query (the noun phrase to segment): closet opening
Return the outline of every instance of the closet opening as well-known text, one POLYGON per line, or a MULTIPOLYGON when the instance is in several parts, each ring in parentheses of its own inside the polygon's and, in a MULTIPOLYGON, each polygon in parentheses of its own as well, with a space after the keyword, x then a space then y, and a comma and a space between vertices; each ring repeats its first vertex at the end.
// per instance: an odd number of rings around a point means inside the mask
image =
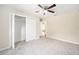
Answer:
POLYGON ((11 46, 12 48, 16 48, 18 44, 22 43, 20 42, 25 42, 26 40, 26 16, 16 15, 12 15, 12 21, 11 26, 12 24, 11 29, 11 34, 12 32, 11 36, 12 36, 11 40, 12 38, 11 42, 11 46))

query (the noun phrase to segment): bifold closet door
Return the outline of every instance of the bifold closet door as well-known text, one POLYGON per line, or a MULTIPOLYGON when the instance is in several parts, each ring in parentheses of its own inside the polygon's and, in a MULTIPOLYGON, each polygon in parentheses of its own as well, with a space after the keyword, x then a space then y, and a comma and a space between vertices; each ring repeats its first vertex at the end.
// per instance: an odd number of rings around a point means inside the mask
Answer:
POLYGON ((19 22, 15 22, 15 42, 21 41, 21 30, 22 24, 19 22))
POLYGON ((28 41, 36 39, 36 20, 28 18, 26 18, 26 41, 28 41))
POLYGON ((15 42, 17 42, 22 41, 26 39, 25 34, 26 36, 26 25, 25 21, 26 23, 26 18, 24 17, 16 16, 15 19, 15 42))

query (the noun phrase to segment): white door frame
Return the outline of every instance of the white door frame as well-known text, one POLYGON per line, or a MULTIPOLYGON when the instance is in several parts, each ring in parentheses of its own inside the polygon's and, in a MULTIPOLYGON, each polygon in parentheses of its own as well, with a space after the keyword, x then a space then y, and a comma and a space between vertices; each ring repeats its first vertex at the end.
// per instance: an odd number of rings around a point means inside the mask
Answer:
POLYGON ((10 38, 10 44, 11 48, 13 48, 14 50, 15 46, 15 15, 17 15, 23 17, 28 17, 23 15, 12 13, 10 15, 11 19, 10 17, 10 28, 9 26, 10 32, 10 36, 9 34, 10 38))

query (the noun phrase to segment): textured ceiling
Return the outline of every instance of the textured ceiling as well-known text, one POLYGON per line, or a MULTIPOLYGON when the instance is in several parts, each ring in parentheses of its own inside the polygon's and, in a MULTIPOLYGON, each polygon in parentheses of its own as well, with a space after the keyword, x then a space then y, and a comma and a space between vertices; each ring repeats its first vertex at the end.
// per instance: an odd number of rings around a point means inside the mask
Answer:
MULTIPOLYGON (((37 4, 15 4, 10 6, 12 6, 12 7, 17 9, 20 10, 27 12, 29 12, 40 17, 44 17, 52 15, 59 15, 65 13, 74 12, 75 11, 79 11, 79 4, 57 4, 56 7, 52 8, 51 10, 55 11, 57 13, 52 14, 52 13, 47 12, 46 16, 43 15, 43 11, 39 6, 38 8, 37 4), (35 11, 41 11, 39 13, 35 13, 35 11)), ((42 4, 42 6, 50 6, 52 4, 42 4)))

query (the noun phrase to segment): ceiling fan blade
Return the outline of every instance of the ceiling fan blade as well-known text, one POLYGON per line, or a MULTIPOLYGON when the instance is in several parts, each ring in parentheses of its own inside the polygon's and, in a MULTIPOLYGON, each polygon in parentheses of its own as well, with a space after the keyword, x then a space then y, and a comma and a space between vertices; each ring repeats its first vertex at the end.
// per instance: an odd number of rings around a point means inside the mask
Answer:
POLYGON ((56 4, 54 4, 50 6, 46 9, 48 9, 52 8, 56 6, 56 4))
POLYGON ((39 4, 37 5, 41 8, 43 8, 43 6, 39 4))
POLYGON ((48 10, 47 9, 48 12, 55 13, 54 11, 48 10))

